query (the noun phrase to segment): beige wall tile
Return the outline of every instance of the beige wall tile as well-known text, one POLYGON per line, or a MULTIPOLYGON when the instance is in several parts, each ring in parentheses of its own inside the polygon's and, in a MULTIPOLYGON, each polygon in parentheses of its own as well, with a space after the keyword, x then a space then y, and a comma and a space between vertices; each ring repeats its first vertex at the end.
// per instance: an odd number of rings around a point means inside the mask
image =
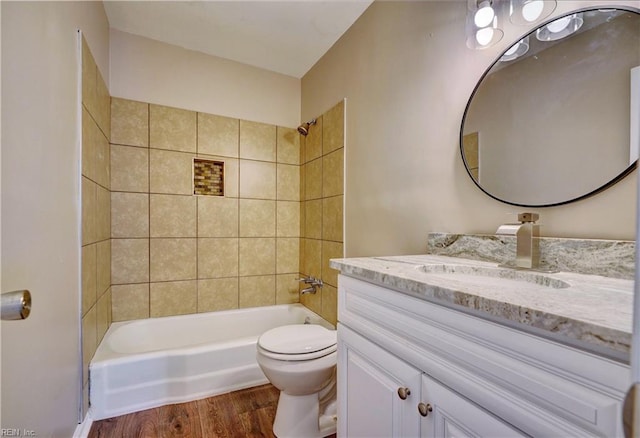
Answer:
POLYGON ((337 289, 330 285, 325 284, 322 289, 322 305, 321 316, 326 320, 335 326, 337 323, 337 289))
POLYGON ((111 145, 110 150, 111 160, 111 190, 116 191, 141 192, 149 192, 149 150, 141 148, 125 146, 111 145))
POLYGON ((97 103, 97 87, 96 83, 97 79, 97 66, 85 39, 83 36, 82 41, 82 101, 84 106, 91 112, 95 112, 97 103))
POLYGON ((300 217, 301 203, 292 201, 277 201, 276 205, 277 211, 277 222, 276 235, 279 237, 300 237, 300 217))
POLYGON ((81 274, 82 278, 82 315, 85 315, 96 302, 97 298, 97 252, 96 254, 97 244, 92 244, 82 247, 81 255, 83 260, 81 262, 82 270, 81 274))
POLYGON ((300 202, 300 237, 305 237, 306 235, 306 202, 300 202))
POLYGON ((150 147, 153 148, 196 153, 196 112, 163 106, 150 104, 149 110, 150 116, 149 120, 150 134, 150 147))
POLYGON ((98 68, 97 70, 96 87, 97 104, 95 113, 92 112, 97 123, 104 136, 108 139, 110 138, 111 110, 110 96, 109 93, 108 88, 98 68))
POLYGON ((237 237, 239 232, 239 201, 237 198, 215 197, 201 196, 197 198, 197 204, 198 226, 197 224, 198 237, 237 237))
POLYGON ((276 233, 276 201, 244 199, 239 199, 239 220, 240 237, 275 237, 276 233))
POLYGON ((149 195, 140 193, 116 192, 111 192, 111 220, 112 224, 111 237, 117 238, 149 237, 149 195))
POLYGON ((112 239, 111 244, 111 251, 112 255, 111 266, 111 270, 112 284, 121 284, 149 282, 149 239, 112 239))
POLYGON ((297 165, 301 164, 300 157, 300 138, 301 136, 296 129, 277 126, 277 163, 283 163, 297 165))
POLYGON ((343 242, 343 196, 338 196, 334 197, 323 199, 322 216, 322 238, 325 240, 329 240, 339 242, 343 242))
POLYGON ((187 195, 193 194, 193 155, 185 153, 169 151, 155 150, 150 150, 150 193, 182 194, 187 195))
POLYGON ((323 219, 322 210, 322 199, 310 201, 305 202, 305 238, 321 239, 323 226, 322 219, 323 219))
POLYGON ((156 317, 169 316, 187 314, 192 314, 197 312, 197 281, 192 280, 190 281, 178 281, 155 283, 150 283, 150 317, 156 317))
POLYGON ((197 275, 196 264, 197 257, 196 238, 153 238, 150 243, 150 282, 186 280, 196 279, 197 275))
POLYGON ((198 241, 198 278, 202 279, 209 278, 231 277, 238 276, 239 256, 239 243, 237 238, 200 238, 198 241))
POLYGON ((236 159, 225 158, 221 160, 224 162, 224 193, 225 197, 239 197, 240 183, 240 161, 236 159))
POLYGON ((239 157, 239 120, 226 117, 202 113, 198 113, 198 153, 223 156, 228 157, 239 157))
POLYGON ((302 201, 306 200, 306 166, 304 165, 299 166, 300 172, 300 200, 302 201))
POLYGON ((82 175, 95 181, 96 179, 97 134, 98 128, 85 107, 82 107, 82 175))
POLYGON ((96 242, 98 239, 98 233, 97 212, 98 208, 97 201, 97 184, 82 176, 82 245, 96 242))
POLYGON ((112 98, 111 105, 111 112, 112 116, 111 123, 111 142, 115 144, 145 147, 149 147, 149 105, 146 103, 117 98, 112 98))
POLYGON ((111 289, 112 315, 113 322, 137 319, 149 318, 149 283, 141 284, 114 285, 111 289))
POLYGON ((101 186, 97 186, 96 191, 97 214, 96 216, 97 240, 103 240, 111 238, 111 192, 101 186))
POLYGON ((97 348, 98 343, 97 340, 97 317, 96 306, 93 306, 82 319, 82 345, 83 367, 83 383, 88 382, 88 366, 97 348))
POLYGON ((108 292, 103 294, 99 299, 96 306, 97 330, 97 341, 99 345, 104 336, 110 324, 111 314, 111 294, 108 292))
POLYGON ((290 304, 299 302, 299 287, 298 274, 282 274, 276 276, 276 304, 290 304))
POLYGON ((309 162, 305 165, 305 200, 318 199, 322 197, 322 159, 316 159, 316 160, 309 162))
POLYGON ((275 274, 276 260, 276 253, 275 238, 242 238, 239 242, 239 276, 258 275, 262 275, 275 274))
POLYGON ((281 200, 300 201, 300 166, 281 164, 277 164, 277 199, 281 200))
POLYGON ((150 233, 151 237, 196 237, 196 197, 192 196, 172 195, 158 195, 152 194, 150 197, 150 233))
POLYGON ((306 273, 305 256, 305 247, 306 239, 302 238, 300 238, 299 243, 300 247, 299 256, 300 257, 299 264, 299 272, 302 273, 306 273))
POLYGON ((341 148, 323 156, 322 171, 322 196, 327 197, 339 195, 343 195, 344 177, 343 179, 344 171, 344 148, 341 148))
POLYGON ((263 162, 244 160, 240 160, 240 197, 245 198, 252 198, 276 200, 276 164, 263 162))
POLYGON ((101 133, 99 132, 97 141, 96 158, 96 182, 106 188, 110 190, 110 145, 106 137, 101 133))
POLYGON ((322 241, 322 278, 325 283, 337 287, 338 285, 338 271, 330 268, 329 263, 330 259, 335 258, 340 258, 344 257, 343 252, 343 245, 342 243, 327 241, 322 241))
POLYGON ((300 270, 299 264, 300 244, 300 239, 296 237, 297 238, 276 238, 276 274, 293 273, 298 273, 300 270))
POLYGON ((99 298, 111 285, 111 238, 102 242, 98 242, 96 251, 97 255, 97 294, 99 298))
POLYGON ((323 117, 318 117, 315 125, 310 126, 309 133, 306 137, 305 146, 305 162, 309 162, 313 160, 322 156, 322 141, 323 121, 323 117))
POLYGON ((242 308, 275 305, 275 275, 264 275, 266 276, 242 277, 239 278, 239 307, 242 308))
POLYGON ((323 139, 322 137, 323 154, 326 154, 344 146, 344 101, 341 101, 336 105, 325 113, 323 115, 323 139))
POLYGON ((303 273, 309 276, 320 278, 322 273, 321 270, 321 259, 322 243, 320 240, 304 239, 304 266, 303 273))
POLYGON ((198 280, 198 313, 235 309, 239 307, 239 281, 237 277, 226 278, 198 280))
POLYGON ((240 120, 240 158, 276 162, 276 126, 267 124, 240 120))

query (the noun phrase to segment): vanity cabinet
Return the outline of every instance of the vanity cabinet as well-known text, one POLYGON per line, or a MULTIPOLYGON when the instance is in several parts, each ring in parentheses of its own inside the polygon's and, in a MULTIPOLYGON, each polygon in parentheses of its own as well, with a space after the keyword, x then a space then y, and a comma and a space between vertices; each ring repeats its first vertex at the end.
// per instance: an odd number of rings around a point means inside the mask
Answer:
POLYGON ((497 437, 539 436, 544 437, 622 437, 621 402, 630 381, 629 367, 623 363, 552 340, 432 302, 357 279, 341 275, 339 281, 338 314, 338 435, 346 437, 446 437, 450 436, 497 437))
POLYGON ((488 437, 515 437, 524 436, 503 422, 428 376, 421 371, 369 341, 343 325, 338 328, 340 341, 339 354, 340 358, 338 383, 343 399, 338 431, 339 436, 371 438, 406 437, 441 438, 488 437))

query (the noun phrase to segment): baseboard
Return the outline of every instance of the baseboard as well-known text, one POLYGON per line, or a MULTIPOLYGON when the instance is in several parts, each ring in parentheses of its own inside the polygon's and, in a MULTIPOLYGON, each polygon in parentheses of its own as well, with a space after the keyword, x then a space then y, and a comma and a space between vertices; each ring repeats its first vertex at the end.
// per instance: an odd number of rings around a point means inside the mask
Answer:
POLYGON ((90 412, 88 412, 84 419, 82 423, 78 424, 73 435, 73 438, 88 438, 91 427, 93 423, 93 419, 91 416, 90 412))

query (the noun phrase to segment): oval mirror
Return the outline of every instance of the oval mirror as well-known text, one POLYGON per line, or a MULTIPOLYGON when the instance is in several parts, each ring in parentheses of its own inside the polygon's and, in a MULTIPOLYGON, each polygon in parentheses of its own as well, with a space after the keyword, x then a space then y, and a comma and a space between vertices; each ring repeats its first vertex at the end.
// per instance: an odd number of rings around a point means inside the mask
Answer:
POLYGON ((469 100, 462 123, 460 140, 463 159, 468 172, 477 185, 491 197, 509 204, 531 207, 553 206, 578 200, 597 193, 618 181, 634 169, 640 144, 640 13, 619 9, 600 9, 583 11, 555 19, 530 33, 507 50, 484 74, 469 100))

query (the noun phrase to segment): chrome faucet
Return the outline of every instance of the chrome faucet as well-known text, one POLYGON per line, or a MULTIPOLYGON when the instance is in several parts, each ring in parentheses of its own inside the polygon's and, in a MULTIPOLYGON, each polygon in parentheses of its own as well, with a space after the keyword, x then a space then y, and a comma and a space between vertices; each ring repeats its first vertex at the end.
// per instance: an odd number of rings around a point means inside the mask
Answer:
POLYGON ((302 295, 310 293, 314 294, 317 292, 317 288, 323 288, 323 281, 314 277, 310 276, 308 277, 304 277, 299 279, 299 281, 309 285, 309 287, 301 290, 300 293, 302 295))
POLYGON ((516 254, 515 267, 525 269, 535 269, 539 267, 539 225, 534 223, 539 219, 539 214, 526 212, 518 214, 519 224, 504 224, 500 226, 496 232, 497 235, 510 235, 516 237, 516 254))

